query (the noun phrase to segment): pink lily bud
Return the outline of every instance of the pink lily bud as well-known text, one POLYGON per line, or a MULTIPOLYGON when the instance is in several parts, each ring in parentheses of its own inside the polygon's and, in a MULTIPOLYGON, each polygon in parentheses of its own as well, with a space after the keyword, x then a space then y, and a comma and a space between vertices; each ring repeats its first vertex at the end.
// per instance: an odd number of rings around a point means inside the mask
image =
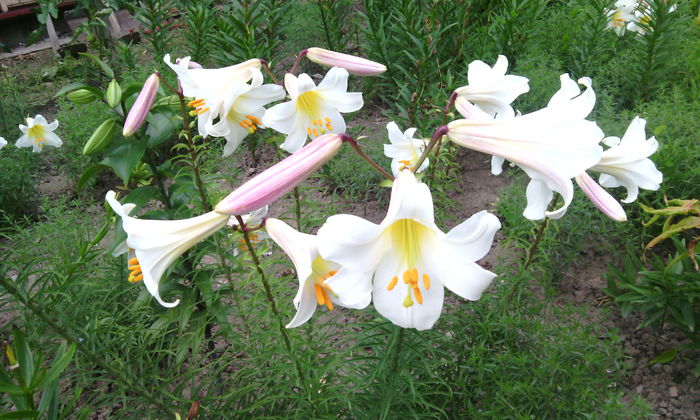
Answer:
POLYGON ((575 177, 576 183, 580 186, 582 190, 599 210, 614 221, 623 222, 627 220, 624 210, 617 200, 614 198, 598 184, 595 180, 590 177, 587 173, 583 172, 583 173, 575 177))
POLYGON ((239 187, 217 204, 215 208, 216 212, 229 215, 241 215, 266 206, 294 188, 330 159, 339 149, 347 135, 330 133, 318 137, 301 149, 251 179, 239 187))
POLYGON ((369 76, 381 74, 387 70, 386 66, 363 58, 315 47, 306 49, 306 57, 313 62, 327 66, 343 68, 352 74, 363 76, 369 76))
POLYGON ((150 109, 154 102, 158 91, 159 83, 159 74, 156 72, 149 77, 144 84, 140 93, 130 110, 125 121, 123 131, 123 136, 126 137, 132 135, 142 126, 150 109))

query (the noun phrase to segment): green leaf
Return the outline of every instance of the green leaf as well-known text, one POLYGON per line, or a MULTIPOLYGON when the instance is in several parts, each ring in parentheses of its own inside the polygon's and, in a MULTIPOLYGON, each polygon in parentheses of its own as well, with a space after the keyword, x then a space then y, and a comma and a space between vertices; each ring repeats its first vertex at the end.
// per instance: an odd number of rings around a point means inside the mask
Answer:
POLYGON ((98 57, 91 54, 85 53, 80 53, 80 55, 88 57, 92 59, 101 69, 109 78, 114 79, 114 73, 110 66, 99 58, 98 57))
POLYGON ((175 132, 178 127, 180 122, 178 118, 164 113, 158 113, 154 114, 150 114, 147 118, 148 125, 146 131, 147 143, 149 148, 155 147, 174 136, 175 132))
POLYGON ((80 176, 76 185, 76 191, 79 192, 86 184, 88 182, 104 169, 109 167, 106 165, 100 164, 96 164, 86 169, 80 176))
POLYGON ((677 349, 673 348, 666 351, 660 354, 654 358, 650 361, 648 363, 650 366, 658 363, 663 364, 668 363, 675 359, 677 355, 677 349))
POLYGON ((140 162, 145 151, 145 145, 134 141, 128 141, 119 143, 108 152, 106 157, 102 160, 101 164, 108 166, 113 169, 116 174, 120 177, 125 185, 127 185, 129 181, 131 172, 140 162))
POLYGON ((0 414, 0 419, 17 419, 38 418, 39 412, 35 410, 19 410, 17 411, 13 411, 0 414))
POLYGON ((5 393, 13 395, 21 395, 25 394, 24 390, 20 387, 14 384, 6 384, 2 383, 4 384, 0 384, 0 393, 5 393))
POLYGON ((55 360, 51 368, 47 372, 44 378, 36 385, 35 389, 41 389, 57 379, 65 369, 71 361, 74 355, 76 349, 76 345, 74 342, 65 352, 65 342, 57 354, 61 356, 56 360, 55 360))
POLYGON ((15 347, 15 353, 19 364, 20 374, 24 385, 29 386, 32 382, 32 378, 34 374, 34 366, 33 355, 24 335, 17 327, 13 325, 13 335, 15 347))
POLYGON ((135 214, 139 210, 151 199, 157 200, 161 200, 163 198, 160 192, 157 187, 151 186, 143 186, 135 189, 130 192, 120 201, 124 203, 132 203, 136 205, 136 206, 132 212, 135 214))
POLYGON ((95 88, 80 82, 74 82, 64 86, 55 93, 53 97, 58 97, 79 89, 85 89, 95 93, 96 96, 101 97, 102 93, 99 89, 95 88))

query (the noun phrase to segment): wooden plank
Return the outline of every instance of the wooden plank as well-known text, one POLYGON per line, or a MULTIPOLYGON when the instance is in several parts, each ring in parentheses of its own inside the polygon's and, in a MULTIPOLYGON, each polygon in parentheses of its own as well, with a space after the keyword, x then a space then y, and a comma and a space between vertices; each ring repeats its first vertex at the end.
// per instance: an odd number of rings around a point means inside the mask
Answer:
POLYGON ((52 18, 49 13, 47 16, 46 25, 47 30, 51 44, 51 46, 55 54, 58 55, 59 45, 60 47, 58 35, 55 30, 52 18))

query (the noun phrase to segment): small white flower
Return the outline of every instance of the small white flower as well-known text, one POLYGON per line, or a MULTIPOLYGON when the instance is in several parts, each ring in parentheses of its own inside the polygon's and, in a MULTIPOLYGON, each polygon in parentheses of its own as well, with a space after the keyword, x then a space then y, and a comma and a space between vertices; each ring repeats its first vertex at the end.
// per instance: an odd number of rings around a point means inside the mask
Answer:
POLYGON ((490 248, 496 231, 500 228, 500 223, 495 216, 485 211, 477 213, 445 234, 434 223, 433 203, 430 191, 426 185, 418 182, 411 171, 403 169, 394 182, 386 218, 378 225, 358 217, 344 214, 331 216, 318 232, 318 249, 322 259, 335 262, 343 268, 324 282, 344 305, 357 305, 367 302, 370 293, 376 310, 398 326, 422 330, 431 328, 440 316, 446 287, 464 299, 478 300, 496 275, 474 263, 486 255, 490 248))
POLYGON ((266 111, 263 120, 264 125, 288 136, 280 147, 291 153, 298 151, 304 144, 308 136, 312 139, 327 133, 341 134, 345 132, 346 124, 341 114, 359 110, 363 105, 362 92, 347 92, 347 82, 349 74, 344 68, 332 67, 317 87, 313 81, 307 74, 302 74, 298 77, 287 73, 283 82, 291 100, 287 102, 273 106, 266 111))
POLYGON ((0 149, 4 148, 3 147, 7 145, 7 141, 2 137, 0 137, 0 149))
POLYGON ((482 61, 477 60, 470 63, 468 69, 468 85, 455 90, 457 95, 463 97, 483 111, 495 118, 511 118, 516 115, 510 104, 520 95, 529 91, 529 82, 526 77, 514 75, 506 75, 508 61, 505 56, 500 55, 492 68, 482 61))
POLYGON ((359 309, 366 307, 370 301, 369 295, 352 305, 343 305, 335 293, 325 282, 343 269, 336 263, 325 259, 320 256, 317 245, 317 236, 302 233, 297 231, 281 220, 271 218, 266 221, 266 229, 270 236, 285 252, 291 259, 295 267, 299 282, 299 289, 293 301, 297 311, 296 315, 287 326, 287 328, 297 327, 309 320, 314 313, 318 305, 325 306, 330 310, 334 309, 334 304, 359 309))
POLYGON ((618 0, 615 4, 615 9, 606 9, 605 11, 609 21, 607 27, 609 29, 613 29, 617 35, 623 35, 626 29, 633 30, 632 27, 635 16, 634 12, 637 5, 637 0, 618 0))
POLYGON ((53 132, 59 125, 57 120, 49 124, 42 115, 37 114, 34 118, 26 118, 27 126, 20 124, 19 127, 23 134, 15 143, 16 147, 32 147, 34 152, 41 152, 44 146, 48 146, 61 147, 62 143, 61 139, 53 132))
POLYGON ((637 197, 639 188, 650 190, 658 190, 663 179, 663 175, 649 158, 658 148, 658 141, 653 137, 646 139, 645 130, 646 121, 636 116, 629 126, 621 140, 616 137, 609 137, 603 140, 604 144, 612 147, 603 152, 600 161, 589 170, 601 172, 599 181, 602 186, 610 188, 622 186, 627 189, 627 197, 621 201, 627 203, 633 202, 637 197))
MULTIPOLYGON (((384 154, 388 157, 392 158, 391 167, 394 176, 398 176, 402 169, 412 169, 418 161, 426 146, 426 142, 422 139, 412 138, 417 130, 416 128, 410 128, 402 133, 397 124, 392 121, 387 126, 388 136, 391 144, 384 144, 384 154)), ((425 160, 416 172, 423 172, 428 166, 428 159, 425 160)))

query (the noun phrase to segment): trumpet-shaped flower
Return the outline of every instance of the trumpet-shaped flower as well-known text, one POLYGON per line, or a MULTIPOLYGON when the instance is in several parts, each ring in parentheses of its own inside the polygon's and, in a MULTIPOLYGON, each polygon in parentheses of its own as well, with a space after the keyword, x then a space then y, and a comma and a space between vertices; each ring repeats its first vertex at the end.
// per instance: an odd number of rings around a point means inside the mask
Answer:
POLYGON ((113 191, 109 191, 106 196, 107 202, 122 220, 124 230, 127 234, 127 247, 134 250, 135 258, 130 260, 130 282, 143 280, 148 291, 162 306, 170 308, 178 304, 180 300, 170 303, 162 301, 159 292, 159 285, 162 275, 173 261, 194 245, 208 237, 226 224, 230 216, 212 212, 192 218, 179 220, 154 220, 138 219, 128 215, 135 207, 133 203, 122 204, 116 199, 116 195, 113 191))
POLYGON ((448 138, 458 145, 507 159, 521 167, 532 178, 526 190, 528 204, 523 214, 527 219, 537 220, 545 217, 558 218, 562 216, 573 199, 573 186, 571 179, 600 161, 602 149, 598 144, 603 137, 603 133, 595 122, 584 120, 595 104, 595 95, 590 86, 590 78, 578 79, 587 88, 581 95, 577 85, 566 74, 561 77, 562 87, 552 98, 546 108, 510 119, 493 119, 481 112, 462 98, 457 98, 457 105, 462 113, 469 115, 469 119, 456 120, 448 124, 448 138), (555 211, 546 211, 547 205, 553 196, 553 192, 559 193, 564 199, 564 204, 555 211))
POLYGON ((635 19, 635 15, 634 13, 637 6, 637 0, 618 0, 615 4, 615 9, 606 9, 606 14, 609 20, 607 27, 609 29, 613 29, 617 35, 623 35, 626 29, 632 29, 630 25, 635 19))
POLYGON ((7 141, 2 137, 0 137, 0 149, 1 149, 7 145, 7 141))
MULTIPOLYGON (((391 167, 394 176, 397 176, 402 169, 411 169, 415 166, 424 150, 426 144, 423 139, 416 139, 412 137, 418 129, 410 128, 402 133, 397 124, 392 121, 387 126, 388 136, 391 144, 384 144, 384 154, 388 157, 392 158, 391 167)), ((427 168, 429 162, 426 158, 417 172, 421 172, 427 168)))
POLYGON ((32 147, 34 152, 41 152, 44 146, 48 146, 61 147, 62 141, 53 131, 57 128, 59 124, 57 120, 49 124, 42 115, 37 114, 34 118, 27 117, 27 126, 20 124, 19 128, 23 134, 15 143, 16 147, 32 147))
MULTIPOLYGON (((634 12, 633 18, 627 26, 627 30, 633 31, 641 35, 644 35, 648 29, 652 19, 651 14, 652 12, 649 5, 645 2, 642 2, 638 8, 634 12)), ((667 13, 672 13, 677 9, 675 4, 668 7, 667 13)))
POLYGON ((602 186, 609 188, 623 186, 627 191, 627 197, 621 201, 627 203, 633 202, 637 198, 639 188, 650 190, 657 190, 663 179, 663 175, 649 158, 658 148, 658 141, 653 137, 646 139, 645 130, 646 120, 635 116, 622 138, 610 137, 604 139, 603 143, 611 147, 603 152, 600 161, 589 169, 601 173, 599 181, 602 186))
POLYGON ((426 185, 418 182, 411 171, 403 169, 394 183, 387 215, 379 225, 351 215, 335 215, 330 217, 318 232, 318 247, 321 258, 339 263, 343 268, 324 282, 338 297, 340 303, 352 305, 365 302, 370 293, 376 310, 398 326, 422 330, 431 328, 439 317, 444 299, 444 286, 467 300, 477 300, 496 275, 478 266, 475 262, 485 256, 491 246, 495 233, 500 227, 499 219, 485 211, 477 213, 445 234, 435 225, 431 193, 426 185))
POLYGON ((359 110, 363 105, 362 92, 347 92, 348 72, 344 68, 332 67, 317 87, 313 81, 307 74, 302 74, 298 77, 287 73, 283 82, 291 100, 287 102, 273 106, 266 111, 263 120, 264 125, 287 135, 281 148, 291 153, 295 152, 301 148, 308 137, 314 139, 321 135, 328 133, 344 133, 346 129, 346 124, 341 114, 359 110))
POLYGON ((299 282, 299 289, 293 301, 297 311, 295 316, 287 326, 289 328, 300 326, 310 319, 318 305, 325 306, 330 310, 334 310, 334 304, 360 309, 366 307, 370 301, 369 295, 352 305, 344 305, 338 299, 334 291, 325 282, 342 271, 340 265, 321 257, 318 250, 316 236, 302 233, 297 231, 281 220, 271 218, 266 221, 266 229, 271 238, 282 248, 292 261, 296 269, 299 282))
POLYGON ((377 63, 367 59, 316 47, 312 47, 305 50, 307 58, 311 61, 326 66, 343 68, 352 74, 363 76, 371 76, 383 73, 388 69, 383 64, 377 63))
POLYGON ((261 119, 264 112, 262 107, 266 104, 284 97, 284 93, 281 87, 269 84, 263 85, 263 77, 260 71, 261 63, 260 59, 252 59, 237 65, 215 69, 191 68, 189 57, 185 57, 176 64, 171 63, 170 56, 166 55, 164 60, 177 74, 185 96, 195 98, 188 104, 194 109, 193 113, 198 115, 198 133, 204 137, 209 135, 226 138, 227 142, 223 155, 231 154, 246 135, 255 131, 261 124, 261 119))
POLYGON ((529 91, 529 80, 525 77, 514 75, 506 75, 508 61, 506 56, 500 55, 492 68, 482 61, 478 60, 471 62, 468 67, 468 85, 456 89, 457 95, 467 100, 483 111, 495 118, 511 118, 515 116, 514 111, 510 104, 520 95, 529 91))
POLYGON ((249 83, 235 83, 224 97, 222 112, 217 123, 207 126, 207 133, 217 137, 224 137, 227 142, 222 155, 229 156, 234 152, 246 136, 253 133, 259 128, 263 128, 262 119, 265 112, 264 106, 274 101, 283 99, 285 95, 282 87, 272 84, 262 84, 262 75, 258 72, 249 83))

